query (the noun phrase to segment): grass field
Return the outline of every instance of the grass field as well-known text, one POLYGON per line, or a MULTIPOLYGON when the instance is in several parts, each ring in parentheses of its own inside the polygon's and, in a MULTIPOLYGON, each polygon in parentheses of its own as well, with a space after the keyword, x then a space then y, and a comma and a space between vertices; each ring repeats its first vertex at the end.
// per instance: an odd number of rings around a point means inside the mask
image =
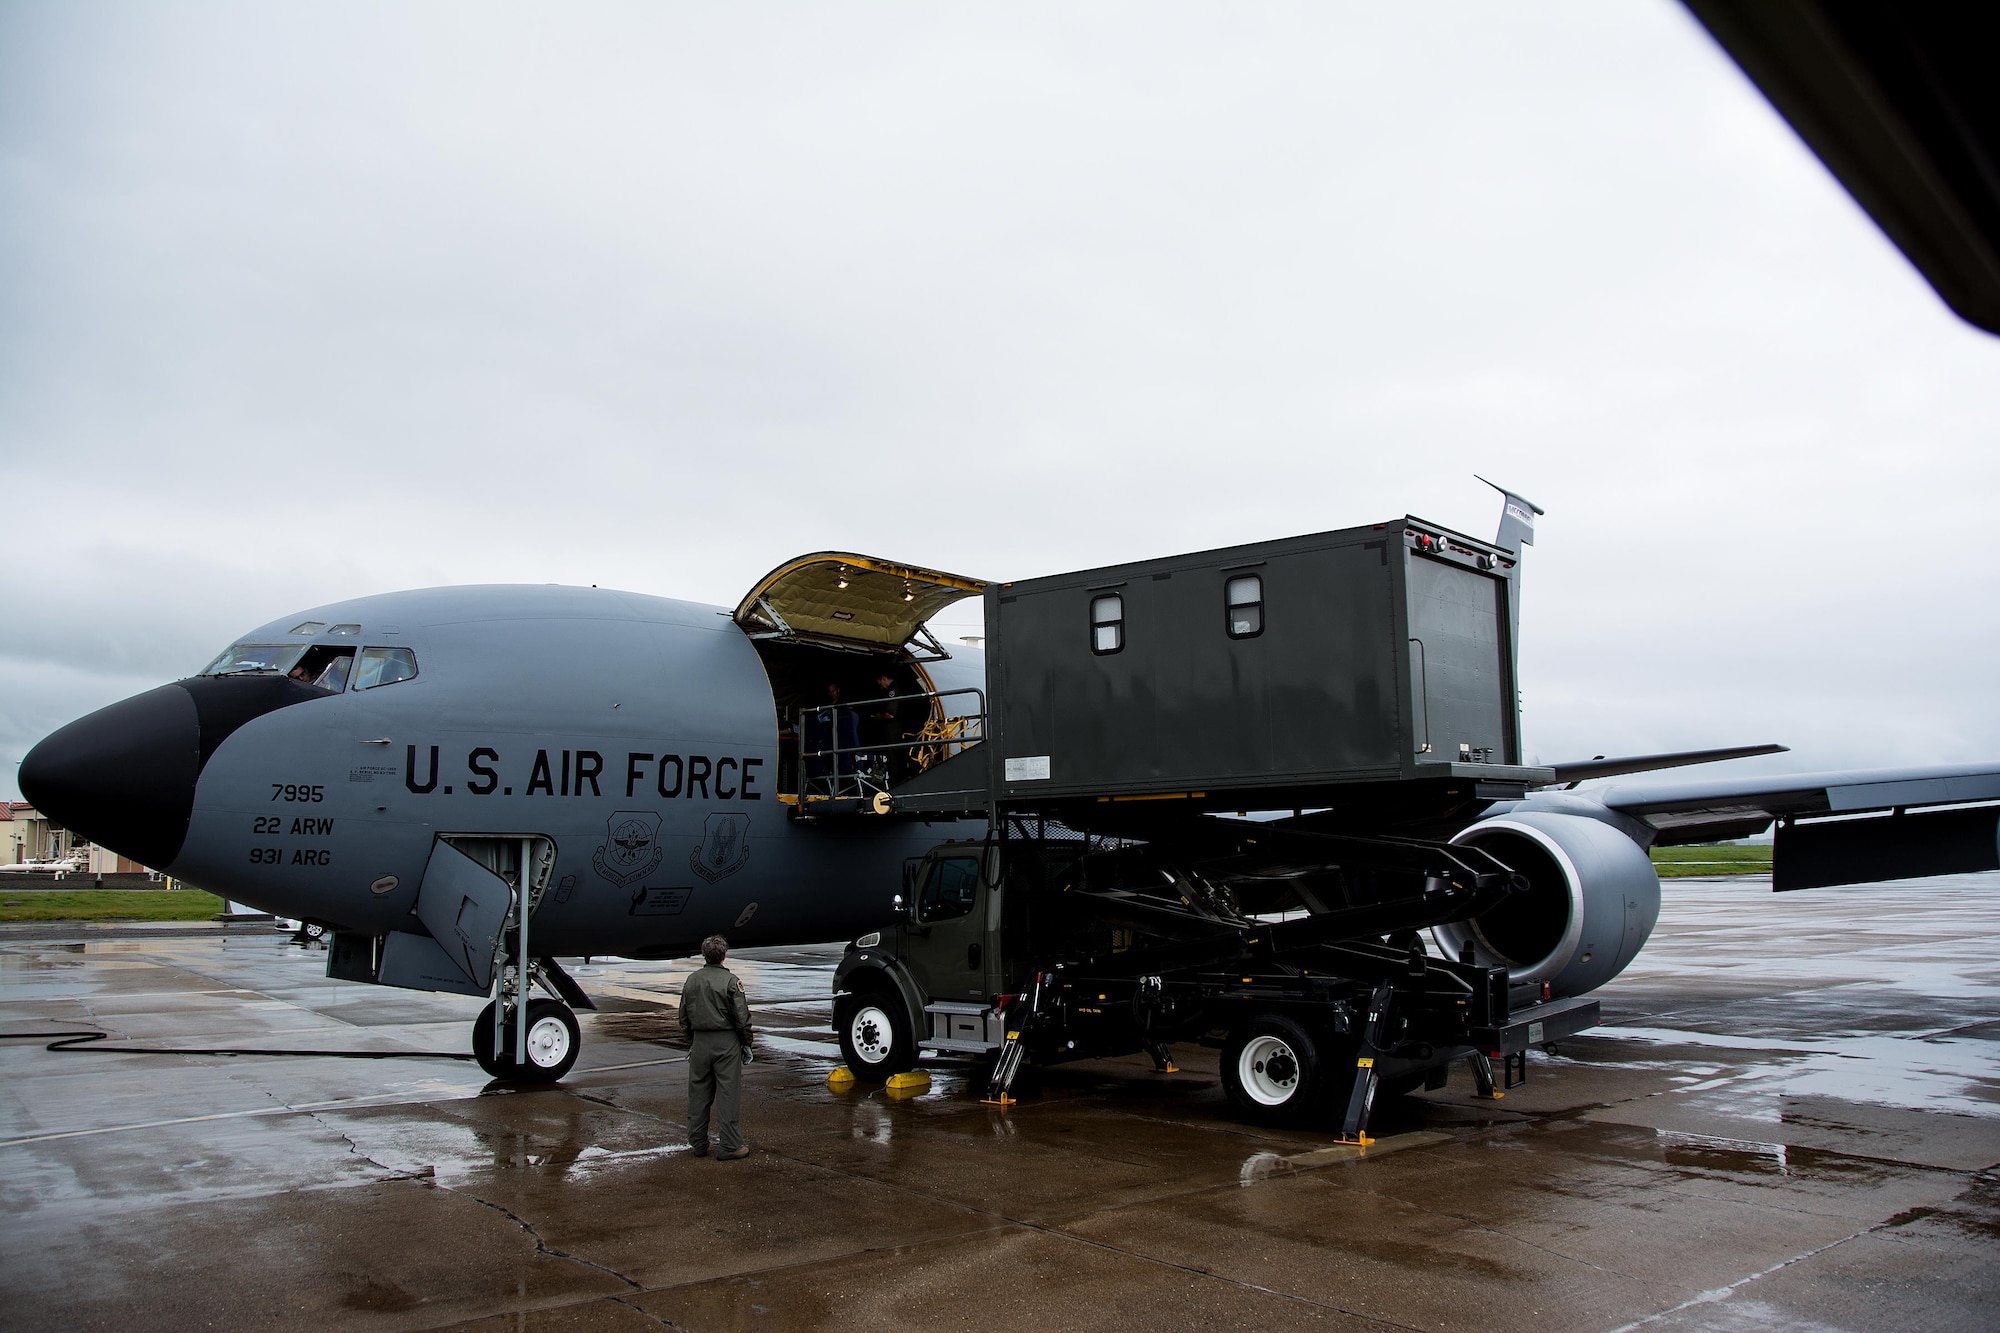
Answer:
POLYGON ((1773 848, 1768 844, 1758 845, 1715 844, 1655 848, 1650 852, 1657 872, 1662 878, 1712 875, 1771 873, 1773 848))
POLYGON ((207 921, 224 911, 223 899, 201 890, 59 890, 27 889, 10 892, 0 883, 0 922, 63 921, 207 921))
MULTIPOLYGON (((200 921, 212 920, 224 910, 223 899, 200 890, 20 890, 10 893, 0 884, 0 922, 65 921, 200 921)), ((1772 852, 1771 846, 1723 844, 1652 849, 1651 856, 1661 878, 1771 872, 1772 852)))

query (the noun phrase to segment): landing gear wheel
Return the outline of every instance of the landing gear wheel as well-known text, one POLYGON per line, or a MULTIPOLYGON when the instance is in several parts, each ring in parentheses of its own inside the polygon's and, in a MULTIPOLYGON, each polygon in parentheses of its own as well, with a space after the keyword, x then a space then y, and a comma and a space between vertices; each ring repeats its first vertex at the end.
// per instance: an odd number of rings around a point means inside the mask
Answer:
POLYGON ((527 1060, 517 1063, 514 1052, 518 1033, 514 1021, 505 1023, 500 1049, 496 1053, 494 1039, 494 1003, 488 1003, 475 1022, 473 1032, 473 1054, 483 1070, 495 1079, 527 1084, 552 1083, 562 1078, 573 1066, 581 1048, 579 1025, 568 1006, 554 1000, 539 997, 528 1004, 527 1060))
POLYGON ((1256 1015, 1232 1032, 1221 1053, 1221 1072, 1224 1089, 1240 1113, 1248 1120, 1268 1124, 1298 1124, 1319 1116, 1331 1101, 1338 1078, 1329 1078, 1319 1046, 1304 1027, 1280 1014, 1256 1015))
POLYGON ((908 1018, 900 999, 873 991, 845 992, 835 998, 834 1025, 847 1067, 861 1080, 878 1082, 916 1066, 918 1055, 908 1018))

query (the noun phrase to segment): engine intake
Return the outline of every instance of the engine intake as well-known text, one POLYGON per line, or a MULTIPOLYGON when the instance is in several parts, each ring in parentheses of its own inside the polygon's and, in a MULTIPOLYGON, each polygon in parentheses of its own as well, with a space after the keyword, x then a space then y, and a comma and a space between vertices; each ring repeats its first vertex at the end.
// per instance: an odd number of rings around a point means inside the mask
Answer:
POLYGON ((1451 841, 1480 848, 1528 879, 1528 889, 1476 918, 1436 928, 1434 934, 1447 956, 1458 957, 1464 945, 1471 943, 1475 961, 1486 966, 1505 965, 1514 983, 1548 984, 1552 997, 1578 996, 1600 987, 1620 973, 1638 953, 1656 924, 1660 906, 1660 882, 1646 852, 1620 831, 1600 821, 1575 815, 1523 811, 1484 821, 1462 831, 1451 841))

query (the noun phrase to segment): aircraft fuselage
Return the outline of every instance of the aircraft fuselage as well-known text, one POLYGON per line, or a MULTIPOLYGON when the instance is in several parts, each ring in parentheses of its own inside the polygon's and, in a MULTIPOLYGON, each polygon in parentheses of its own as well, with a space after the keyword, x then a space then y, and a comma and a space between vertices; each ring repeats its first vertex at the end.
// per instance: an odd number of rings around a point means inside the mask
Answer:
POLYGON ((311 645, 310 651, 406 649, 417 669, 406 679, 331 694, 269 672, 197 677, 114 706, 130 753, 105 754, 118 740, 64 744, 90 717, 58 733, 24 763, 24 785, 38 783, 84 832, 117 846, 122 813, 89 789, 141 768, 156 770, 136 799, 169 827, 185 801, 185 835, 161 870, 260 909, 369 934, 411 929, 417 892, 439 835, 548 839, 557 857, 532 922, 538 953, 662 956, 690 953, 707 934, 726 931, 738 945, 847 938, 890 917, 904 859, 958 831, 955 827, 853 820, 840 827, 794 821, 779 797, 779 740, 773 690, 755 648, 722 608, 608 590, 544 586, 488 586, 392 593, 319 608, 249 631, 239 644, 311 645))

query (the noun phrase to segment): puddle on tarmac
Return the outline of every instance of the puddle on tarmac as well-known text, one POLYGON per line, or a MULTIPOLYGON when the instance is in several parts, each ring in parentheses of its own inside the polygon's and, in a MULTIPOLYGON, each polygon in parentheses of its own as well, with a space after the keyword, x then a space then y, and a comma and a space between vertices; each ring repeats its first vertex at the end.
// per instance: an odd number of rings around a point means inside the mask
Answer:
POLYGON ((1252 1154, 1244 1160, 1238 1174, 1239 1186, 1249 1187, 1291 1169, 1284 1156, 1274 1151, 1264 1150, 1252 1154))
POLYGON ((1667 1165, 1689 1178, 1719 1178, 1772 1177, 1851 1181, 1879 1178, 1886 1174, 1882 1166, 1846 1155, 1779 1143, 1763 1142, 1656 1129, 1655 1136, 1667 1165))
POLYGON ((1975 1038, 1879 1035, 1827 1038, 1759 1038, 1663 1028, 1613 1026, 1596 1029, 1595 1035, 1645 1043, 1743 1052, 1750 1067, 1745 1072, 1696 1083, 1684 1090, 1729 1086, 1735 1093, 1749 1094, 1735 1110, 1759 1119, 1780 1120, 1782 1098, 1821 1097, 1986 1118, 2000 1118, 2000 1043, 1975 1038))
POLYGON ((588 1019, 592 1032, 607 1038, 660 1045, 684 1045, 677 1019, 669 1012, 615 1012, 599 1011, 588 1019))
POLYGON ((565 1134, 526 1134, 452 1121, 409 1121, 345 1120, 337 1128, 368 1160, 399 1175, 434 1179, 440 1186, 457 1187, 476 1177, 498 1172, 527 1170, 571 1181, 588 1179, 637 1164, 686 1154, 690 1148, 666 1127, 660 1127, 664 1142, 614 1149, 591 1143, 573 1145, 565 1134))

